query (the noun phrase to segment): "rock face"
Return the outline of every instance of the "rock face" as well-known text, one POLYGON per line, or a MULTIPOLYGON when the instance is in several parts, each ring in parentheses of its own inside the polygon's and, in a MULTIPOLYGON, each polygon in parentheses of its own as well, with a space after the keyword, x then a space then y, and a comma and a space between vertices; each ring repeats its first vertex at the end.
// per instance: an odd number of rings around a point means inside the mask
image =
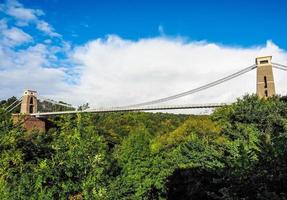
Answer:
POLYGON ((46 125, 46 121, 44 119, 40 119, 33 116, 27 115, 18 114, 14 114, 12 115, 13 119, 13 123, 16 124, 22 125, 26 130, 31 131, 35 130, 41 132, 45 132, 47 128, 46 125))

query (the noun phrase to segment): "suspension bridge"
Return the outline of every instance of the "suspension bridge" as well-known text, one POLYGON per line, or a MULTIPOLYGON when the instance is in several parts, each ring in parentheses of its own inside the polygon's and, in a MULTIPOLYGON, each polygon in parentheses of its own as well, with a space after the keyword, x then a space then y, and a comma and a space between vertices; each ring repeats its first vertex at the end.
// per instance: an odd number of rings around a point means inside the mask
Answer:
POLYGON ((221 84, 230 80, 234 79, 247 73, 253 70, 257 69, 257 79, 256 83, 257 89, 256 93, 260 98, 264 98, 276 95, 275 94, 275 86, 273 74, 273 67, 280 70, 287 71, 287 65, 276 63, 271 62, 272 56, 266 56, 264 57, 259 57, 255 59, 255 63, 234 73, 222 78, 190 90, 170 96, 162 98, 130 105, 114 107, 100 108, 93 108, 82 110, 78 110, 75 106, 59 102, 37 95, 36 91, 29 90, 25 91, 23 96, 19 99, 14 102, 9 106, 6 109, 7 112, 11 112, 20 105, 21 107, 21 114, 37 117, 37 118, 58 115, 81 113, 94 113, 117 112, 145 111, 171 110, 186 109, 214 108, 221 107, 231 103, 216 103, 200 104, 178 105, 159 105, 162 103, 177 99, 203 91, 221 84), (38 108, 38 102, 39 100, 48 102, 52 104, 61 106, 73 109, 68 111, 41 112, 38 108))

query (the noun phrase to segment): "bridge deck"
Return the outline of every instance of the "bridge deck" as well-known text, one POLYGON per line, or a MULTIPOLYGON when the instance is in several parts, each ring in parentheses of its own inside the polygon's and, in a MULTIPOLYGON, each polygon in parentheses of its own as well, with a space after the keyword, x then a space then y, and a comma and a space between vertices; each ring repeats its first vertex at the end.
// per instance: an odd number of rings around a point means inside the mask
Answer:
POLYGON ((212 103, 210 104, 201 104, 181 105, 172 105, 158 106, 138 107, 115 107, 107 108, 89 109, 81 111, 74 110, 76 111, 64 111, 52 112, 36 113, 30 114, 33 116, 39 117, 44 116, 61 115, 66 114, 87 113, 98 113, 117 112, 123 112, 142 111, 147 111, 166 110, 170 110, 189 109, 194 109, 209 108, 213 108, 222 107, 230 104, 228 103, 212 103))

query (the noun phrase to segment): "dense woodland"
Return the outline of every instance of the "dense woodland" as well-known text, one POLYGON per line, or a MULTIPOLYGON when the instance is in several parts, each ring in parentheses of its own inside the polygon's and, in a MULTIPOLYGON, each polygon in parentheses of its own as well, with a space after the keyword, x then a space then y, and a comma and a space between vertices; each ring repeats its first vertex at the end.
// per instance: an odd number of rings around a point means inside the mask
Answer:
MULTIPOLYGON (((226 200, 241 199, 251 200, 256 199, 287 199, 287 99, 282 97, 275 97, 267 99, 259 99, 255 96, 245 96, 232 105, 217 109, 211 116, 180 115, 157 113, 127 113, 83 114, 55 117, 50 119, 55 126, 43 134, 36 131, 25 131, 20 124, 13 125, 10 114, 0 108, 0 199, 87 199, 114 200, 167 199, 171 200, 182 199, 222 199, 226 200)), ((1 101, 2 109, 10 102, 1 101)))

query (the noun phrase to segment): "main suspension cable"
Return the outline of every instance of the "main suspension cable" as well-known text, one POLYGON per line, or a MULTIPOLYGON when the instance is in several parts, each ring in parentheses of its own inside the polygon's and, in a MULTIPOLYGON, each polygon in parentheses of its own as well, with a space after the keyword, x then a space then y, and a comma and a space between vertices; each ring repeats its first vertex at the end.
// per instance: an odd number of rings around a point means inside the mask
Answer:
POLYGON ((213 87, 229 80, 233 79, 250 71, 258 67, 254 64, 250 66, 239 71, 228 76, 212 82, 208 84, 204 85, 194 89, 184 92, 174 95, 163 98, 158 99, 151 101, 135 104, 126 106, 122 106, 122 108, 137 107, 139 107, 154 104, 161 103, 176 99, 192 94, 202 91, 209 88, 213 87))
POLYGON ((287 68, 287 65, 280 64, 278 63, 272 63, 274 62, 270 63, 274 66, 274 65, 280 67, 287 68))
POLYGON ((286 67, 282 67, 275 65, 273 65, 273 67, 280 70, 287 71, 287 67, 285 68, 286 67))

